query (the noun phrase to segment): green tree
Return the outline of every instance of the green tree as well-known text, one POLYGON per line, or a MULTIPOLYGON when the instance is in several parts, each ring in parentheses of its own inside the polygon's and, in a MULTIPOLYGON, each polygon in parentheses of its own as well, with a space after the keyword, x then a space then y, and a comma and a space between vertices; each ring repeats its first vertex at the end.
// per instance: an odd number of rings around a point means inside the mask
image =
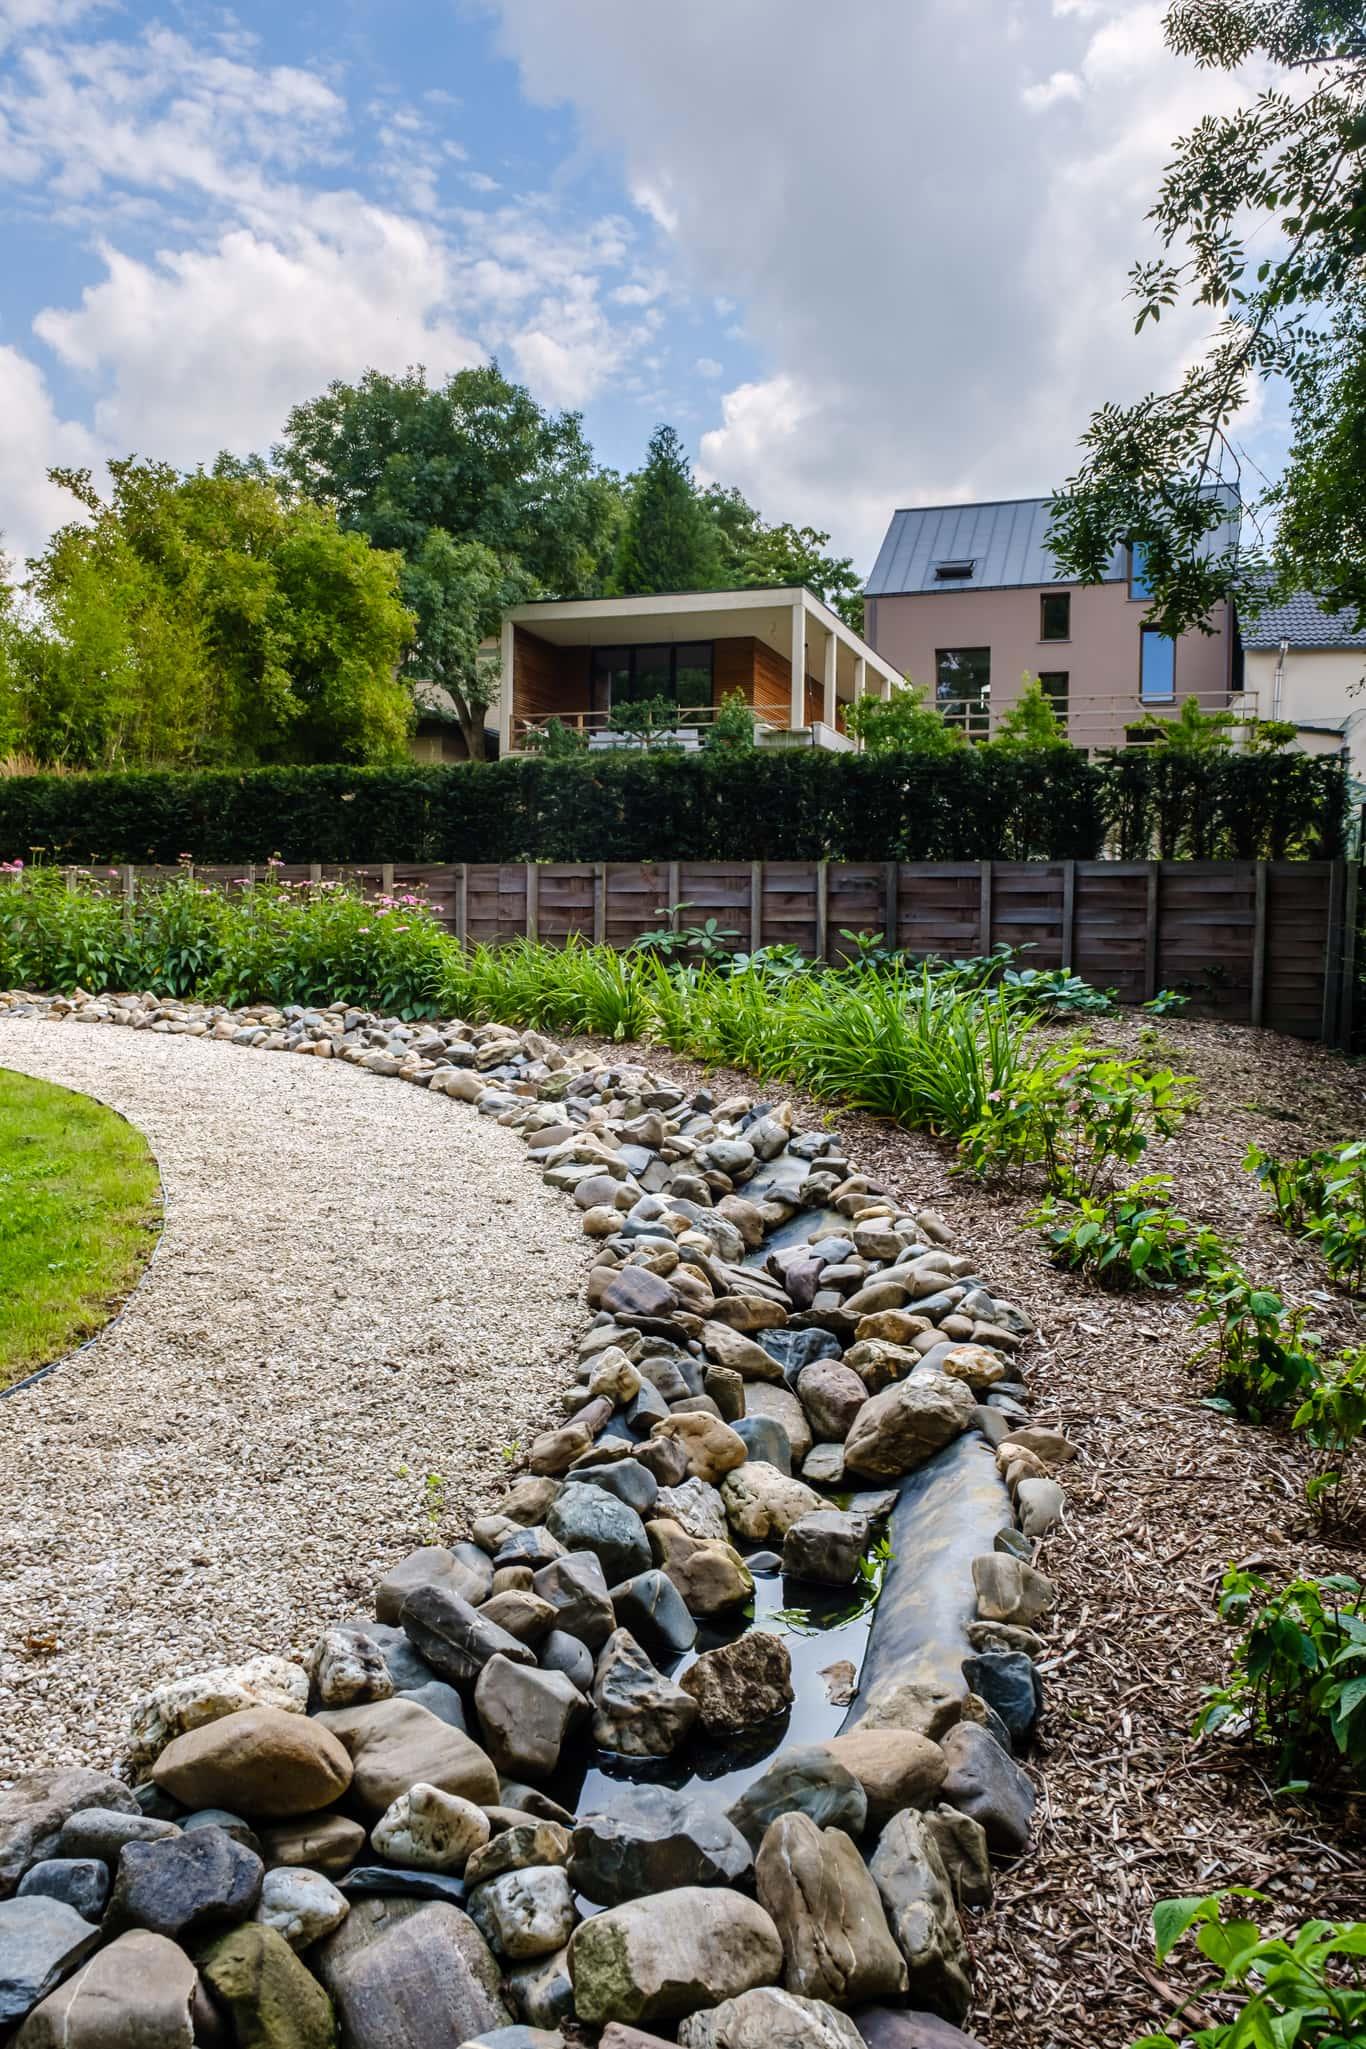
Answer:
POLYGON ((1117 545, 1141 546, 1155 621, 1170 633, 1204 627, 1216 603, 1230 593, 1250 613, 1271 597, 1308 587, 1332 611, 1353 610, 1358 624, 1366 622, 1366 539, 1361 482, 1366 435, 1366 67, 1361 0, 1175 0, 1163 22, 1168 47, 1206 69, 1276 68, 1278 80, 1229 116, 1206 115, 1180 142, 1150 214, 1167 253, 1130 273, 1139 330, 1182 301, 1214 309, 1221 322, 1208 348, 1174 390, 1096 412, 1083 439, 1084 463, 1054 504, 1051 541, 1062 571, 1089 583, 1101 579, 1117 545), (1295 435, 1285 473, 1262 501, 1280 520, 1269 550, 1220 535, 1229 508, 1212 485, 1231 449, 1229 424, 1256 386, 1283 379, 1288 384, 1295 435), (1251 242, 1269 226, 1279 238, 1265 255, 1251 242))
POLYGON ((862 587, 850 558, 836 558, 827 553, 830 535, 808 527, 799 528, 787 523, 767 526, 758 520, 741 551, 738 580, 742 587, 757 588, 804 584, 860 633, 863 625, 862 587))
POLYGON ((1070 744, 1065 730, 1039 679, 1025 675, 1020 696, 1003 717, 997 732, 987 744, 1003 754, 1020 754, 1053 751, 1068 748, 1070 744))
POLYGON ((866 696, 847 707, 846 730, 863 744, 865 751, 873 755, 902 752, 939 757, 951 755, 968 744, 962 728, 949 724, 935 707, 926 704, 924 688, 908 683, 886 701, 866 696))
POLYGON ((498 656, 481 652, 481 643, 497 639, 502 613, 510 606, 524 601, 535 588, 526 570, 476 540, 457 540, 440 528, 432 528, 403 573, 403 588, 418 625, 408 668, 415 674, 440 683, 451 695, 470 759, 483 759, 485 751, 483 712, 497 692, 499 677, 498 656))
POLYGON ((716 588, 724 580, 725 568, 717 524, 697 491, 681 440, 672 426, 661 425, 650 439, 645 467, 633 481, 617 548, 613 578, 615 591, 624 595, 683 591, 716 588))

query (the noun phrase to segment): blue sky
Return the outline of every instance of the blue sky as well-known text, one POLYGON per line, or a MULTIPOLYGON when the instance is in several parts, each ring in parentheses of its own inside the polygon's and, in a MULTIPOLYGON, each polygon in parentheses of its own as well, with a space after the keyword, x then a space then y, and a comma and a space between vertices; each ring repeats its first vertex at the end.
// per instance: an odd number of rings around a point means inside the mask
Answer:
MULTIPOLYGON (((184 464, 269 445, 291 404, 373 363, 392 370, 419 359, 439 375, 493 352, 548 405, 580 407, 602 460, 630 467, 659 419, 678 425, 705 474, 739 486, 768 515, 822 526, 865 568, 894 505, 1046 491, 1068 473, 1090 408, 1166 382, 1200 343, 1200 323, 1178 319, 1136 343, 1123 297, 1127 265, 1145 249, 1142 219, 1173 137, 1236 90, 1167 56, 1153 0, 861 0, 841 11, 820 0, 341 0, 336 5, 211 7, 194 0, 0 0, 0 531, 16 553, 36 547, 64 507, 44 471, 134 451, 184 464)), ((1249 447, 1265 468, 1279 461, 1284 423, 1259 414, 1245 423, 1249 447)))

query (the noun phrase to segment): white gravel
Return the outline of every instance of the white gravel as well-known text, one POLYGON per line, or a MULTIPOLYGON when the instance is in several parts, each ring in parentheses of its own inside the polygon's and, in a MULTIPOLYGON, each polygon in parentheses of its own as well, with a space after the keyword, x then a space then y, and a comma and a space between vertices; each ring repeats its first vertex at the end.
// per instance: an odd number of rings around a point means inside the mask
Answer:
POLYGON ((459 1534, 495 1501, 511 1449, 545 1423, 564 1380, 564 1355, 586 1319, 580 1293, 591 1255, 573 1204, 540 1183, 518 1136, 451 1100, 335 1062, 248 1051, 204 1039, 10 1017, 0 1021, 0 1064, 84 1091, 120 1110, 147 1135, 162 1169, 166 1224, 156 1256, 119 1318, 53 1375, 0 1403, 0 1780, 42 1765, 113 1762, 133 1696, 158 1678, 259 1652, 306 1652, 322 1625, 359 1610, 386 1565, 413 1545, 459 1534))

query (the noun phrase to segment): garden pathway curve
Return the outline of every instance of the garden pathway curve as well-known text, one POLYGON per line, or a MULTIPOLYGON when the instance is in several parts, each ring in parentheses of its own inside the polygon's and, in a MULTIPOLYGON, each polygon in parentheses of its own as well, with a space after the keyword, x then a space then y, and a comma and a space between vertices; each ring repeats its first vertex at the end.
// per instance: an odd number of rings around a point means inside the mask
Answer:
POLYGON ((579 1296, 590 1255, 575 1208, 525 1167, 521 1139, 460 1104, 325 1060, 245 1052, 220 1041, 11 1018, 0 1023, 0 1064, 92 1094, 145 1131, 160 1163, 167 1215, 159 1249, 120 1317, 49 1377, 0 1403, 0 1780, 45 1764, 112 1762, 134 1694, 157 1679, 263 1650, 307 1652, 321 1625, 359 1610, 385 1565, 432 1534, 444 1480, 445 1535, 494 1503, 508 1445, 543 1424, 564 1381, 563 1354, 583 1316, 579 1296))

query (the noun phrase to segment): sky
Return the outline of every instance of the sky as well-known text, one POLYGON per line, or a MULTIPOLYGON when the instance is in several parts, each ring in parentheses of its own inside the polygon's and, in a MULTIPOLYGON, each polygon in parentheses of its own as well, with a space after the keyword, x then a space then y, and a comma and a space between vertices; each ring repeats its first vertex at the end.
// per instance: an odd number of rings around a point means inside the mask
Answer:
MULTIPOLYGON (((231 8, 180 0, 0 0, 0 545, 23 557, 71 510, 45 472, 133 453, 185 466, 271 447, 291 406, 365 370, 423 363, 434 378, 493 355, 547 407, 579 409, 602 462, 631 469, 660 420, 677 425, 703 477, 739 487, 767 518, 818 526, 865 572, 895 506, 1046 493, 1068 476, 1091 409, 1166 385, 1201 346, 1209 316, 1179 315, 1134 338, 1128 265, 1154 248, 1143 218, 1176 136, 1248 89, 1164 52, 1160 6, 1120 0, 607 0, 251 0, 231 8)), ((1273 411, 1243 423, 1249 454, 1273 473, 1284 453, 1286 424, 1273 411)))

